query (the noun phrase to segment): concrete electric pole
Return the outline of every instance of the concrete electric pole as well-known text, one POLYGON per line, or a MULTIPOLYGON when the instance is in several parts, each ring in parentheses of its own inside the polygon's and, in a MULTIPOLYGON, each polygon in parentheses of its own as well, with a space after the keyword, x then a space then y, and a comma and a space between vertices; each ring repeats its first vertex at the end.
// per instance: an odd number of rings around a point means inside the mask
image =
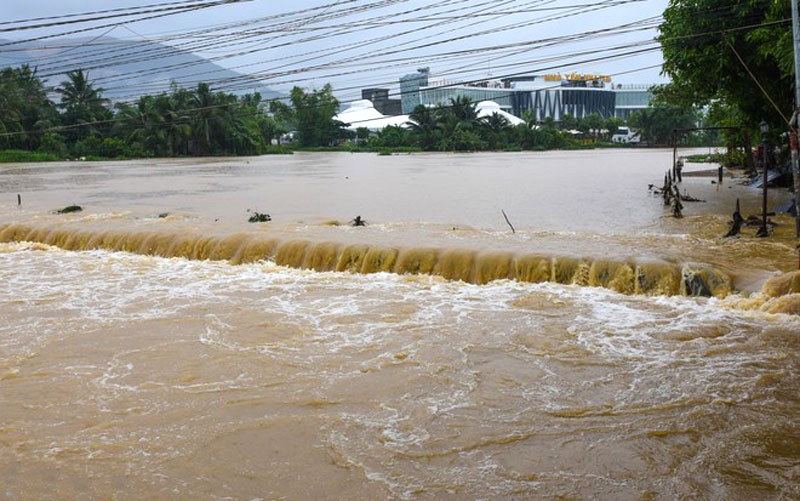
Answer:
POLYGON ((800 116, 797 115, 800 110, 800 30, 798 10, 798 0, 791 0, 792 16, 793 37, 795 76, 795 110, 793 114, 792 125, 791 140, 790 138, 795 204, 795 215, 796 237, 800 238, 800 158, 799 160, 797 129, 800 122, 800 116))

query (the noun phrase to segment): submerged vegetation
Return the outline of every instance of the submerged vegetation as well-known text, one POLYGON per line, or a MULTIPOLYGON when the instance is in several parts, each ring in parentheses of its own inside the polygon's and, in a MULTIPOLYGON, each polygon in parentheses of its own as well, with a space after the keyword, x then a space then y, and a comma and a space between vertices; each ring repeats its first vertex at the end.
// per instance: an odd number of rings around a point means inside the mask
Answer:
MULTIPOLYGON (((251 216, 248 218, 248 222, 255 223, 268 222, 272 220, 271 216, 269 214, 257 212, 258 211, 253 211, 251 216)), ((250 212, 249 208, 247 212, 250 212)))

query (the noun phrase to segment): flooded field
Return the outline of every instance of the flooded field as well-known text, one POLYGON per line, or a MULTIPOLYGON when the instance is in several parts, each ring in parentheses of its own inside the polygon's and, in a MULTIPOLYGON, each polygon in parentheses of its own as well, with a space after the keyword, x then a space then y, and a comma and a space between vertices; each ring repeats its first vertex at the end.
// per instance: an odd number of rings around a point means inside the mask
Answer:
MULTIPOLYGON (((99 498, 254 499, 484 499, 488 498, 709 499, 795 498, 800 496, 799 315, 796 296, 759 294, 769 278, 798 268, 791 219, 778 215, 774 237, 757 240, 751 227, 740 238, 722 239, 738 197, 745 216, 760 212, 760 192, 727 178, 720 187, 707 177, 686 177, 682 189, 706 203, 687 203, 679 221, 647 189, 671 166, 672 151, 611 150, 601 151, 455 155, 298 154, 286 157, 17 165, 0 165, 0 458, 3 491, 9 499, 99 498), (271 214, 269 223, 247 223, 254 211, 271 214), (56 209, 81 204, 83 212, 56 215, 56 209), (358 214, 368 222, 364 228, 347 224, 358 214)), ((787 199, 785 191, 770 190, 773 203, 787 199)))

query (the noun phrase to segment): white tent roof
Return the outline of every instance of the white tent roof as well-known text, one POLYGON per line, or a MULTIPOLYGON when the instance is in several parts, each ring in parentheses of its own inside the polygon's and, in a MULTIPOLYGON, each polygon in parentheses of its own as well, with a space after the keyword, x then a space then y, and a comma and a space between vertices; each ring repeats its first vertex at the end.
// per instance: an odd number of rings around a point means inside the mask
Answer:
MULTIPOLYGON (((388 116, 382 114, 375 109, 372 102, 368 100, 360 100, 350 103, 349 107, 333 118, 348 125, 347 129, 354 130, 363 126, 374 131, 390 126, 396 126, 407 127, 406 123, 409 119, 408 115, 388 116)), ((507 119, 511 125, 525 124, 524 120, 502 110, 495 101, 481 101, 475 106, 479 118, 490 116, 495 113, 507 119)))
POLYGON ((351 103, 349 107, 333 118, 348 125, 347 129, 354 130, 361 127, 365 127, 373 131, 382 129, 389 126, 404 126, 408 119, 408 115, 388 116, 382 114, 375 109, 372 102, 368 100, 359 100, 351 103))
POLYGON ((525 121, 507 112, 503 111, 497 103, 493 101, 482 101, 476 104, 477 113, 479 118, 490 116, 495 113, 507 119, 511 125, 525 124, 525 121))

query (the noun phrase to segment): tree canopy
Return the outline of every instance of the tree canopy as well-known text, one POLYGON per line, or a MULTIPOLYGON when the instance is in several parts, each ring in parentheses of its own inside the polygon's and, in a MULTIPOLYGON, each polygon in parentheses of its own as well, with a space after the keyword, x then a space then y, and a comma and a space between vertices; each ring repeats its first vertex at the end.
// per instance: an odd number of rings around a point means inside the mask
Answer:
MULTIPOLYGON (((329 84, 318 90, 294 87, 288 99, 263 101, 258 93, 239 95, 216 90, 204 82, 189 90, 174 85, 161 93, 141 96, 131 101, 112 104, 84 70, 70 71, 56 89, 48 88, 30 67, 0 69, 0 149, 33 152, 58 158, 97 157, 107 158, 206 155, 254 155, 272 151, 285 152, 286 148, 271 145, 287 133, 294 133, 295 144, 301 148, 338 147, 349 150, 394 148, 431 151, 537 150, 573 147, 608 139, 622 122, 618 119, 605 119, 595 114, 582 117, 563 116, 560 123, 550 119, 536 125, 533 113, 526 113, 524 123, 512 126, 500 113, 479 117, 476 103, 463 95, 433 107, 417 106, 403 127, 389 127, 376 134, 365 128, 352 132, 335 119, 339 105, 329 84), (60 98, 57 104, 49 96, 60 98)), ((673 115, 661 114, 639 116, 643 128, 654 131, 673 115)))
POLYGON ((789 0, 750 0, 742 2, 731 2, 727 0, 670 0, 659 28, 664 57, 663 71, 671 78, 671 83, 657 90, 660 99, 687 109, 722 101, 732 113, 745 120, 747 125, 754 126, 764 118, 776 129, 784 131, 787 125, 783 117, 790 118, 794 107, 794 76, 791 23, 786 20, 791 17, 789 0), (780 112, 770 102, 771 98, 780 112))

